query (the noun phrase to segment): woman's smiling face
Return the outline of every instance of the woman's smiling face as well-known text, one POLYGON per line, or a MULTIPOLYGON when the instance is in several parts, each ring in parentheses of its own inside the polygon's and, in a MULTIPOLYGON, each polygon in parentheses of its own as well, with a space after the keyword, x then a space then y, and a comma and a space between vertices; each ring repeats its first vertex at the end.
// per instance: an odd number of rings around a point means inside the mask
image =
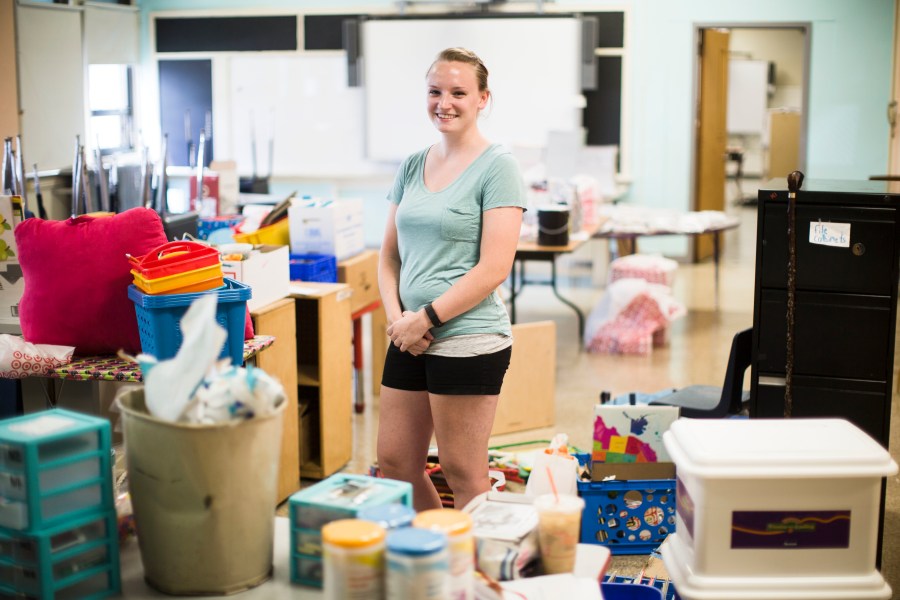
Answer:
POLYGON ((427 106, 429 117, 437 129, 444 134, 464 131, 475 125, 479 111, 486 105, 488 92, 479 90, 474 67, 465 63, 459 62, 437 61, 427 74, 427 106))

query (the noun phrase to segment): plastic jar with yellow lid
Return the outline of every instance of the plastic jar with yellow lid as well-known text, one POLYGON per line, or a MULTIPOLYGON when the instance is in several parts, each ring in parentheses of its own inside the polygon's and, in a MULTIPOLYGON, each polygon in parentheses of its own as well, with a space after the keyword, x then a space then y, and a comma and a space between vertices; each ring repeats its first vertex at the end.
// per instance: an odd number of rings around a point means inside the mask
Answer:
POLYGON ((324 567, 323 588, 325 598, 335 600, 382 600, 384 596, 384 552, 386 532, 383 527, 373 522, 354 519, 343 519, 329 523, 322 527, 322 537, 324 557, 323 562, 324 567))
POLYGON ((474 596, 474 582, 475 546, 472 532, 473 522, 470 514, 454 509, 434 509, 421 512, 413 519, 413 527, 436 530, 445 533, 448 537, 448 545, 451 583, 450 588, 450 600, 472 600, 474 596))

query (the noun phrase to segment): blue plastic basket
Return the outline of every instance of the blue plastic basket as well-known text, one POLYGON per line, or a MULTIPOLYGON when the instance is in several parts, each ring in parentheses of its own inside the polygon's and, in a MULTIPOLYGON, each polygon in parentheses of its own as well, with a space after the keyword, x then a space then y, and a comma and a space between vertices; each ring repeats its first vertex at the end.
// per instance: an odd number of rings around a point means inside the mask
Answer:
MULTIPOLYGON (((641 480, 577 481, 578 494, 586 501, 581 523, 580 542, 607 546, 613 555, 648 554, 657 548, 670 532, 675 532, 675 514, 676 504, 674 479, 641 480)), ((591 455, 587 453, 576 453, 575 457, 583 467, 591 468, 591 455)))
POLYGON ((290 280, 295 281, 320 282, 337 282, 337 272, 336 257, 333 255, 311 254, 291 254, 289 260, 290 280))
POLYGON ((619 583, 601 583, 601 589, 604 600, 662 600, 663 596, 661 591, 653 587, 646 585, 642 585, 619 583))
POLYGON ((190 304, 196 299, 205 294, 217 294, 218 298, 216 321, 229 332, 219 357, 230 357, 234 365, 241 365, 243 361, 243 350, 246 301, 251 298, 251 288, 247 285, 225 277, 223 287, 212 291, 180 294, 149 295, 142 293, 134 284, 128 287, 128 296, 134 302, 143 352, 152 355, 161 360, 173 357, 181 346, 183 337, 180 327, 180 321, 190 304))

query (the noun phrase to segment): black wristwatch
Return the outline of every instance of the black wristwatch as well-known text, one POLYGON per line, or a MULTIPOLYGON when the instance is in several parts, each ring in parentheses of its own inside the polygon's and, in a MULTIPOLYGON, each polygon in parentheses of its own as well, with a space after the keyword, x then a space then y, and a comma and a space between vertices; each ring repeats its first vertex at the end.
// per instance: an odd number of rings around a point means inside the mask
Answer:
POLYGON ((434 327, 440 327, 444 324, 439 318, 431 303, 429 302, 423 307, 429 319, 434 327))

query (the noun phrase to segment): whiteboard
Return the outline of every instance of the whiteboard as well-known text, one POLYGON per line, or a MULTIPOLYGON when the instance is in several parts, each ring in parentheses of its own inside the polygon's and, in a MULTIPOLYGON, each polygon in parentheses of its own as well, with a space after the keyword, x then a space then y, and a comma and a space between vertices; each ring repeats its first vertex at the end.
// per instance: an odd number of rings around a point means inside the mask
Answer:
MULTIPOLYGON (((252 139, 255 132, 256 142, 256 174, 263 177, 270 175, 270 140, 272 145, 271 169, 279 176, 342 175, 371 172, 373 167, 364 159, 363 134, 363 90, 347 86, 346 56, 342 53, 310 53, 290 55, 241 55, 218 59, 229 61, 225 68, 215 67, 215 73, 223 73, 227 83, 227 99, 214 97, 214 110, 221 109, 227 113, 221 120, 228 128, 228 136, 214 136, 217 157, 235 159, 240 174, 249 175, 253 172, 252 139)), ((214 81, 214 91, 220 86, 214 81)))
POLYGON ((581 50, 581 26, 577 18, 534 18, 484 18, 374 20, 364 21, 361 30, 367 157, 374 160, 400 161, 407 155, 436 141, 438 136, 426 114, 426 73, 436 55, 446 47, 461 46, 473 50, 487 66, 493 99, 483 111, 479 126, 483 134, 492 141, 506 144, 545 145, 548 131, 581 128, 583 101, 580 76, 581 50))
POLYGON ((727 133, 732 134, 749 134, 762 135, 765 130, 768 96, 768 61, 733 59, 729 61, 727 103, 727 133))

